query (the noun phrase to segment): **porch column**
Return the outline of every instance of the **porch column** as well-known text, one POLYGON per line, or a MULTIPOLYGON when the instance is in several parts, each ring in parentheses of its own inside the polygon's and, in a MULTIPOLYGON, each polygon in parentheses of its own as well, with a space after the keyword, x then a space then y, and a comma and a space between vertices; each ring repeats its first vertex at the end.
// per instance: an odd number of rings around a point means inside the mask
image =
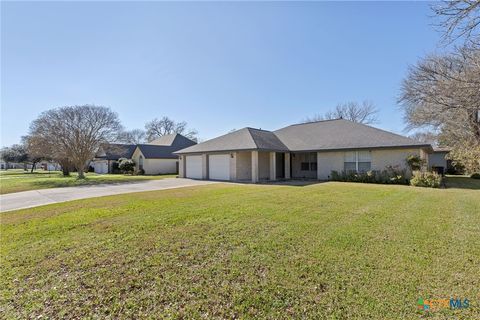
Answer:
POLYGON ((180 178, 184 178, 185 176, 185 157, 186 156, 183 155, 179 156, 179 176, 180 178))
POLYGON ((259 179, 258 157, 258 151, 252 151, 251 154, 251 168, 252 172, 251 174, 253 183, 257 183, 259 179))
POLYGON ((237 179, 237 152, 233 152, 231 153, 230 154, 230 180, 232 181, 236 181, 237 179))
POLYGON ((270 152, 269 155, 269 159, 270 177, 270 181, 275 181, 276 179, 276 152, 270 152))
POLYGON ((284 166, 285 170, 285 174, 284 172, 285 179, 291 179, 290 172, 290 153, 285 152, 287 153, 283 154, 285 155, 284 160, 285 158, 285 164, 284 166))
POLYGON ((208 168, 209 168, 208 161, 208 155, 206 154, 202 154, 202 178, 203 180, 207 180, 209 179, 209 175, 208 168))

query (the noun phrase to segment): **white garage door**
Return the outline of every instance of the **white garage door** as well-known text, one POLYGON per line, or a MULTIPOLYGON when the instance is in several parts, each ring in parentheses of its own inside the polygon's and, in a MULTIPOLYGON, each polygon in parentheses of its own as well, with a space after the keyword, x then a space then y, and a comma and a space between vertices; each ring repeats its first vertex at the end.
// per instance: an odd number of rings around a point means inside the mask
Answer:
POLYGON ((108 165, 106 161, 98 161, 94 163, 94 169, 95 173, 100 174, 104 174, 108 173, 108 165))
POLYGON ((230 180, 230 154, 223 154, 219 155, 209 155, 209 178, 213 180, 230 180))
POLYGON ((186 177, 189 178, 198 179, 202 179, 202 156, 186 156, 186 177))

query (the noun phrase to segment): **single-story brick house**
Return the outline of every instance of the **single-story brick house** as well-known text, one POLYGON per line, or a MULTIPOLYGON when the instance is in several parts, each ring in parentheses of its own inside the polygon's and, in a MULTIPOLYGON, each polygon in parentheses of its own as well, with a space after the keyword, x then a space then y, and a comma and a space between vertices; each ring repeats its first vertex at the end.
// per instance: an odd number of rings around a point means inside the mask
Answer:
POLYGON ((121 158, 133 159, 136 165, 135 170, 143 169, 146 174, 170 174, 178 173, 178 156, 172 152, 195 145, 195 141, 191 140, 180 134, 169 134, 161 137, 146 144, 107 144, 100 147, 94 159, 91 163, 96 173, 113 173, 115 164, 121 158))
POLYGON ((422 143, 406 137, 366 125, 342 119, 336 119, 292 125, 273 131, 250 128, 244 128, 175 152, 179 157, 179 176, 189 178, 234 181, 246 181, 257 182, 263 180, 292 179, 308 178, 322 180, 329 180, 332 171, 356 171, 383 170, 389 165, 407 169, 406 158, 410 155, 417 155, 426 161, 433 150, 430 144, 422 143))

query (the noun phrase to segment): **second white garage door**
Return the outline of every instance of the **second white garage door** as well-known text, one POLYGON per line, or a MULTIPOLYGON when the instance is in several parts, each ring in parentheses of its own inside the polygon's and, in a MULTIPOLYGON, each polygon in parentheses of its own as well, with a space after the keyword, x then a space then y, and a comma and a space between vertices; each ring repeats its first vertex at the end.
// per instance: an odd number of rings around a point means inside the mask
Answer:
POLYGON ((202 179, 202 156, 198 155, 200 156, 186 156, 186 177, 189 178, 198 179, 202 179))
POLYGON ((230 154, 222 154, 218 155, 209 155, 209 178, 213 180, 230 180, 230 154))

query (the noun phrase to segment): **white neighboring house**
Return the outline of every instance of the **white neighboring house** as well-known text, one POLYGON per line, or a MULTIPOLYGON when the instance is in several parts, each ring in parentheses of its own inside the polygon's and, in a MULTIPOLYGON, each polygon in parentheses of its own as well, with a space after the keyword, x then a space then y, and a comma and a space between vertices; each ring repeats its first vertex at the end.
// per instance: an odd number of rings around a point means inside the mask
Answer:
POLYGON ((179 165, 178 156, 173 153, 173 152, 195 145, 195 141, 191 140, 180 134, 170 134, 161 137, 147 144, 138 144, 133 153, 132 158, 135 163, 135 169, 138 170, 144 169, 145 174, 174 174, 179 172, 179 165))
POLYGON ((119 158, 125 158, 130 159, 137 145, 131 144, 111 144, 105 144, 100 147, 90 165, 94 168, 94 172, 100 174, 115 173, 115 167, 118 162, 119 158))
POLYGON ((115 168, 120 158, 125 158, 134 160, 135 164, 135 170, 143 169, 146 174, 169 174, 178 173, 178 156, 172 152, 195 145, 195 141, 191 140, 180 134, 168 134, 146 144, 105 144, 100 147, 90 165, 93 166, 95 172, 100 174, 115 173, 115 168))

